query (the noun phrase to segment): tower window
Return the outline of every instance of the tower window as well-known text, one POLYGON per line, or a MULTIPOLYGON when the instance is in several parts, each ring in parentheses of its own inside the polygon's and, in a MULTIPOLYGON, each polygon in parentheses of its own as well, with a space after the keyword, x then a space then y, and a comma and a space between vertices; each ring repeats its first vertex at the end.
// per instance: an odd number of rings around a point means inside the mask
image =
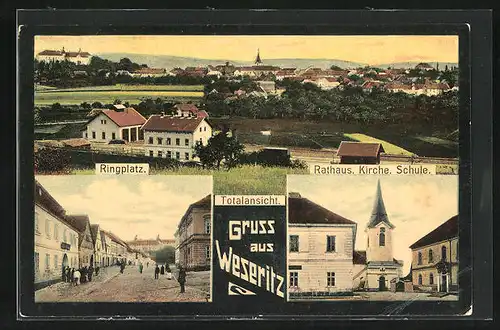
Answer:
POLYGON ((385 228, 380 228, 379 241, 379 246, 385 246, 385 228))

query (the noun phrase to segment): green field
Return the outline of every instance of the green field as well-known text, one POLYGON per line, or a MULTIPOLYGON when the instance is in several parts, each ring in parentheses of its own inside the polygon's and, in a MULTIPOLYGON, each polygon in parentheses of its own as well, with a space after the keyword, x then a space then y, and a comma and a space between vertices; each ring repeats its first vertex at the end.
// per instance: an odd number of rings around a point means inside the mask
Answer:
POLYGON ((165 100, 175 100, 179 101, 198 100, 204 97, 203 86, 153 85, 116 85, 112 86, 99 86, 64 89, 48 89, 35 91, 35 105, 50 105, 55 103, 59 103, 63 105, 78 105, 84 102, 91 103, 95 102, 110 103, 117 99, 134 104, 139 103, 145 99, 149 98, 154 99, 161 98, 165 100))
MULTIPOLYGON (((273 167, 266 167, 250 165, 245 165, 240 167, 232 169, 228 171, 224 170, 219 171, 193 168, 182 167, 176 170, 165 170, 151 171, 150 174, 161 175, 213 175, 214 190, 213 194, 286 194, 286 174, 308 174, 308 169, 292 169, 273 167)), ((95 174, 95 170, 73 170, 71 174, 95 174)))
POLYGON ((383 140, 378 139, 373 137, 358 133, 354 133, 350 134, 347 133, 343 135, 350 139, 361 142, 372 143, 381 143, 384 149, 386 154, 411 156, 413 153, 407 150, 395 145, 383 140))

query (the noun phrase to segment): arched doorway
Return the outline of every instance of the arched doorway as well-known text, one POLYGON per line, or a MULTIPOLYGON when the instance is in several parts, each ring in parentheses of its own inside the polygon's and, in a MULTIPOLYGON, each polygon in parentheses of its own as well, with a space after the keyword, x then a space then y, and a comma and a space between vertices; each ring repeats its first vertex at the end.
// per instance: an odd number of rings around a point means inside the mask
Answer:
POLYGON ((384 276, 380 276, 378 281, 379 283, 379 291, 385 291, 386 289, 385 281, 385 277, 384 276))
POLYGON ((93 267, 94 265, 94 257, 92 254, 90 257, 90 261, 89 266, 93 267))
POLYGON ((62 267, 63 269, 68 266, 69 262, 68 261, 68 257, 66 253, 63 256, 62 263, 62 267))

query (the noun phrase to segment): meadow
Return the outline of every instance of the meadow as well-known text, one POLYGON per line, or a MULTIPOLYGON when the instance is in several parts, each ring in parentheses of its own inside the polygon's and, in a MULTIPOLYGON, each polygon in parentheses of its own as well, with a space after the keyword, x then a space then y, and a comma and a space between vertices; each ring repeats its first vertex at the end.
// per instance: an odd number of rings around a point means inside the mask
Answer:
POLYGON ((187 101, 200 99, 204 96, 203 87, 198 85, 193 86, 165 85, 115 85, 111 86, 99 86, 63 89, 51 89, 46 87, 43 89, 35 91, 35 105, 51 105, 58 102, 62 105, 78 105, 84 102, 91 104, 94 102, 111 103, 117 99, 126 102, 137 104, 147 98, 157 99, 187 101))
MULTIPOLYGON (((306 169, 295 169, 275 167, 265 167, 257 165, 244 165, 228 170, 211 170, 198 168, 180 167, 179 169, 157 170, 151 169, 150 174, 153 175, 213 175, 213 194, 219 194, 277 194, 286 195, 286 174, 307 174, 310 172, 306 169)), ((74 169, 71 174, 84 175, 91 175, 95 174, 95 170, 91 169, 86 169, 82 170, 74 169)))

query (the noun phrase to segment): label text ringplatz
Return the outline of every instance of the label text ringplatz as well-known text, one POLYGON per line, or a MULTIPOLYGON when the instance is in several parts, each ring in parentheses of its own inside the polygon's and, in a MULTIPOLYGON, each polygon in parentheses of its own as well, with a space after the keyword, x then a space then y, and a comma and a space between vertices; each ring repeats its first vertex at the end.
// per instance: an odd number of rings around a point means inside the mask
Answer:
POLYGON ((145 163, 96 163, 96 174, 107 175, 105 174, 116 175, 149 175, 149 164, 145 163))

